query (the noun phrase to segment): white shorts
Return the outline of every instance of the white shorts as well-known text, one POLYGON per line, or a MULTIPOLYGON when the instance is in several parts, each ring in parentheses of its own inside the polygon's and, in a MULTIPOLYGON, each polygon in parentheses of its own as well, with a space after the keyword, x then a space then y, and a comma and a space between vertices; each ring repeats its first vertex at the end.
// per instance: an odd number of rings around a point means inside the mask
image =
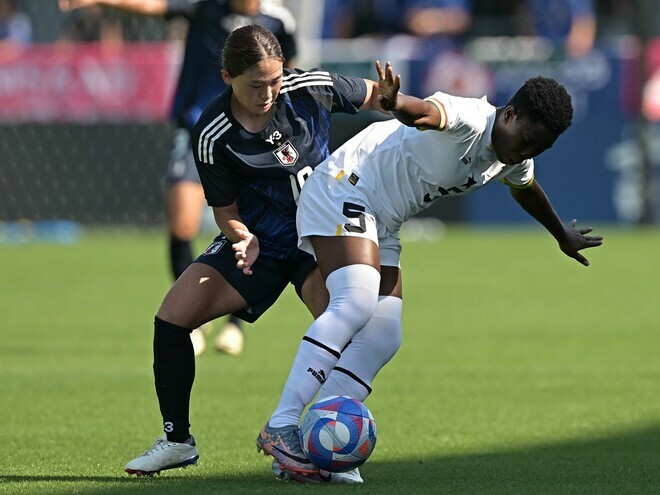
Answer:
POLYGON ((381 266, 400 267, 400 254, 402 249, 398 235, 389 231, 378 221, 370 207, 356 189, 350 184, 345 176, 338 180, 332 176, 319 171, 311 174, 304 184, 300 196, 297 213, 298 245, 302 250, 315 255, 309 236, 355 236, 369 239, 378 245, 379 249, 381 266))

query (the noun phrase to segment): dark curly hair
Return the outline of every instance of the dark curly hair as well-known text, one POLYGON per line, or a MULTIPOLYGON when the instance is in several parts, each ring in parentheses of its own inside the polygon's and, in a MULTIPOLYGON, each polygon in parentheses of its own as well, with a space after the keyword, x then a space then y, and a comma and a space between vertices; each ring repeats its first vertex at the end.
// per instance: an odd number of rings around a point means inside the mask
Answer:
POLYGON ((573 108, 570 96, 564 87, 553 79, 542 76, 538 76, 527 80, 511 99, 508 104, 512 106, 517 117, 542 123, 552 132, 558 136, 562 133, 571 125, 573 116, 573 108))

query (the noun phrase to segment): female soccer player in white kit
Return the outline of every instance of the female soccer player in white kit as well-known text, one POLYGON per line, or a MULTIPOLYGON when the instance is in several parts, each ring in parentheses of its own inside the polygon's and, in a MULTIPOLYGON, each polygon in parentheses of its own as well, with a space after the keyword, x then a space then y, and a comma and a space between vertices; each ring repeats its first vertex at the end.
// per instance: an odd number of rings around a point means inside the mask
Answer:
POLYGON ((571 125, 573 110, 570 97, 555 80, 539 77, 528 80, 505 107, 496 108, 483 99, 457 97, 438 92, 423 100, 399 94, 400 78, 394 76, 389 62, 383 70, 377 61, 382 108, 391 111, 397 119, 373 124, 350 140, 314 170, 301 192, 297 216, 300 248, 314 255, 329 290, 330 302, 324 313, 310 326, 301 343, 278 405, 257 441, 262 444, 267 437, 272 443, 268 446, 283 471, 296 480, 314 480, 319 471, 304 456, 299 446, 271 439, 296 437, 284 433, 297 427, 303 409, 319 391, 318 399, 332 395, 349 395, 363 401, 371 391, 371 381, 398 349, 401 341, 402 288, 399 261, 401 247, 397 233, 402 223, 443 196, 469 194, 495 179, 508 185, 515 200, 551 233, 564 253, 586 266, 588 262, 578 251, 602 244, 601 236, 587 236, 591 228, 575 229, 575 220, 564 226, 534 176, 534 157, 552 146, 560 134, 571 125))

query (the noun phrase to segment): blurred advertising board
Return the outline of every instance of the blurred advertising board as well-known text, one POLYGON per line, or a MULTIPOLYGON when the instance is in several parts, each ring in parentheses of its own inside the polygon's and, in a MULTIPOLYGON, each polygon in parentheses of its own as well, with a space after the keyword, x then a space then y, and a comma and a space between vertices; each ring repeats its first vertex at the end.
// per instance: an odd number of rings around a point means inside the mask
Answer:
MULTIPOLYGON (((562 219, 576 218, 582 223, 635 223, 640 219, 644 186, 648 184, 648 175, 643 174, 639 121, 639 85, 641 46, 633 38, 602 39, 596 50, 584 58, 570 60, 541 40, 530 38, 478 38, 467 42, 462 51, 419 49, 416 39, 398 36, 390 39, 323 42, 312 60, 300 64, 306 68, 317 67, 365 78, 375 79, 374 60, 392 61, 395 71, 402 75, 402 92, 423 97, 439 90, 458 95, 488 98, 493 105, 502 106, 527 78, 539 75, 554 77, 566 86, 574 101, 575 113, 573 124, 552 148, 536 159, 536 175, 562 219)), ((140 43, 111 45, 73 44, 38 45, 22 48, 0 46, 0 130, 4 129, 11 147, 4 157, 6 164, 14 153, 15 173, 21 172, 31 160, 42 169, 46 158, 38 155, 31 132, 13 132, 18 124, 30 127, 32 133, 40 133, 43 127, 58 128, 67 123, 67 133, 78 147, 84 147, 86 130, 94 126, 98 131, 95 146, 100 149, 118 147, 107 128, 138 126, 146 133, 150 129, 164 142, 162 153, 166 155, 169 135, 166 123, 180 59, 180 45, 167 43, 140 43)), ((424 213, 444 220, 489 223, 534 222, 512 201, 505 186, 494 184, 466 197, 445 198, 424 213)), ((642 107, 648 118, 660 122, 660 41, 651 39, 647 51, 650 80, 645 86, 642 107)), ((357 116, 333 115, 331 136, 333 149, 378 118, 387 118, 374 112, 362 112, 357 116)), ((658 171, 660 167, 660 129, 652 128, 647 137, 655 176, 655 218, 660 218, 658 171)), ((57 155, 66 163, 80 160, 74 145, 65 145, 57 155)), ((97 160, 99 155, 95 150, 89 160, 97 160)))
POLYGON ((0 122, 17 123, 38 123, 59 122, 80 123, 102 121, 162 121, 167 119, 180 57, 179 45, 167 43, 100 44, 96 43, 75 44, 71 42, 25 46, 3 45, 0 49, 0 122))

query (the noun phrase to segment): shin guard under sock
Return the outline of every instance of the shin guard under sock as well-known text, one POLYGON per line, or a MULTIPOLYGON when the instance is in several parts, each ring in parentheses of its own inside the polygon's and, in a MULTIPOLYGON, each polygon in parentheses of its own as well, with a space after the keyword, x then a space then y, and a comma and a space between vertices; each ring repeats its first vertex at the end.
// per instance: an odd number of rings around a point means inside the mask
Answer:
POLYGON ((378 372, 394 355, 401 345, 402 335, 401 319, 402 313, 402 300, 392 296, 380 296, 373 317, 353 339, 343 351, 341 357, 330 374, 328 379, 319 392, 318 400, 334 395, 347 395, 364 401, 371 392, 371 385, 378 372))
POLYGON ((271 428, 298 424, 303 409, 314 397, 325 382, 330 372, 340 357, 340 351, 371 318, 377 305, 380 274, 376 269, 368 265, 351 265, 334 270, 327 278, 326 283, 330 296, 330 301, 326 311, 313 322, 300 345, 291 370, 284 387, 279 403, 269 421, 271 428))

